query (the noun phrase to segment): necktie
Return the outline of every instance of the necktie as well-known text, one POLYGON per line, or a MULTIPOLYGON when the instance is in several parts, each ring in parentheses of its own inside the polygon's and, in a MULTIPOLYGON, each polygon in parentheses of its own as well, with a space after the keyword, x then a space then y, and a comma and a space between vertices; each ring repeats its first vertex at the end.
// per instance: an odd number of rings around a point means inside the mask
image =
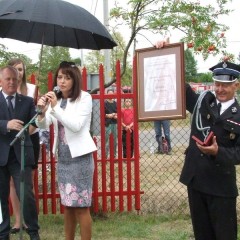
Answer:
POLYGON ((11 100, 15 97, 13 96, 7 96, 7 99, 6 97, 8 104, 8 111, 9 109, 10 118, 13 118, 14 112, 12 101, 11 100))
POLYGON ((221 108, 221 104, 220 101, 217 105, 218 113, 220 117, 221 108))

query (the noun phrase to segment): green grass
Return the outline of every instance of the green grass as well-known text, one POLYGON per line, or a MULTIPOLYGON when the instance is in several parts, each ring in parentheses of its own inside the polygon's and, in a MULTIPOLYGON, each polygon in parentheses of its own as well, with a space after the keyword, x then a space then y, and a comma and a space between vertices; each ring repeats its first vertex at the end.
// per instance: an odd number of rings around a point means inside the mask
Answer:
MULTIPOLYGON (((135 240, 139 239, 148 240, 187 240, 191 239, 192 233, 191 226, 189 218, 185 217, 156 216, 152 215, 138 215, 135 213, 124 213, 120 214, 112 213, 114 214, 109 214, 93 216, 92 240, 135 240)), ((40 231, 41 240, 64 240, 63 215, 59 214, 57 215, 39 215, 40 231)), ((14 235, 10 240, 18 240, 18 235, 14 235)), ((79 239, 79 228, 77 228, 76 237, 75 239, 79 239)), ((23 239, 28 239, 26 233, 24 233, 23 239)))
MULTIPOLYGON (((176 216, 164 215, 158 216, 150 214, 146 215, 138 215, 133 212, 131 213, 111 213, 93 216, 92 240, 194 240, 192 229, 191 222, 189 216, 176 216)), ((64 240, 63 215, 59 214, 55 215, 44 215, 40 214, 39 216, 40 232, 41 240, 64 240)), ((13 235, 10 240, 19 240, 19 235, 13 235)), ((79 239, 79 228, 77 228, 75 240, 79 239)), ((28 239, 28 237, 24 231, 23 240, 28 239)), ((240 240, 240 230, 238 236, 239 234, 238 240, 240 240)))

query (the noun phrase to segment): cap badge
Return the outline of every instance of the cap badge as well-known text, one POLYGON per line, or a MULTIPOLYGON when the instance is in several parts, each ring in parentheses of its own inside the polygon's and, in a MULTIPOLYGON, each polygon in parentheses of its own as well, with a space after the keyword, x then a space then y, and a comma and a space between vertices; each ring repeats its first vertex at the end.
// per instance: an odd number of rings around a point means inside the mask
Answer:
POLYGON ((226 68, 227 66, 226 62, 224 62, 222 66, 224 67, 222 68, 226 68))

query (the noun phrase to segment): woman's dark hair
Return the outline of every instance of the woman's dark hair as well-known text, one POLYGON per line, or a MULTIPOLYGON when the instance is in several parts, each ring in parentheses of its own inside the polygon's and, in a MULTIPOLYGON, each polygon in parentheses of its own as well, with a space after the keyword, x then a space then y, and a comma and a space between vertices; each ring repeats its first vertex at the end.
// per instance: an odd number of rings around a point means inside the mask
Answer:
MULTIPOLYGON (((59 71, 61 70, 63 74, 68 75, 70 76, 73 82, 72 88, 68 98, 72 98, 71 99, 70 101, 74 101, 80 96, 82 88, 82 78, 81 73, 79 69, 75 64, 74 62, 70 62, 65 61, 61 62, 57 70, 56 71, 54 78, 54 87, 57 86, 57 79, 59 71)), ((62 97, 62 93, 60 91, 57 95, 57 97, 58 99, 62 97)))
POLYGON ((20 87, 21 94, 26 95, 27 95, 27 85, 26 74, 26 70, 25 63, 23 62, 24 61, 18 58, 12 58, 14 59, 10 59, 8 63, 8 65, 13 66, 20 64, 24 65, 23 66, 24 71, 22 81, 20 87))

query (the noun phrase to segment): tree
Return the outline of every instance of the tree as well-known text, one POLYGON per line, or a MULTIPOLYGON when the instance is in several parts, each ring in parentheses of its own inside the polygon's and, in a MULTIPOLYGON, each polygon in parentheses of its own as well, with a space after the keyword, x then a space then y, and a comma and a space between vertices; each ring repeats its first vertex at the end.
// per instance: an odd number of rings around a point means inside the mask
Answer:
POLYGON ((0 44, 0 65, 1 67, 7 65, 8 61, 13 58, 19 58, 23 60, 26 66, 31 64, 32 62, 32 60, 30 58, 23 54, 13 53, 15 52, 9 52, 6 46, 2 44, 0 44))
MULTIPOLYGON (((130 34, 124 52, 122 62, 123 62, 122 75, 125 72, 127 64, 127 57, 132 44, 136 38, 143 30, 150 31, 157 34, 168 35, 170 31, 177 30, 184 34, 183 40, 187 45, 187 47, 192 49, 196 54, 202 54, 205 59, 211 54, 214 55, 221 52, 227 54, 221 49, 224 49, 226 45, 225 33, 228 29, 228 27, 217 22, 223 15, 228 14, 231 10, 225 9, 227 0, 215 0, 210 3, 212 4, 202 5, 198 1, 190 0, 166 0, 162 1, 158 0, 129 0, 125 9, 117 0, 115 3, 115 7, 111 9, 110 16, 112 21, 115 21, 115 25, 111 24, 109 25, 116 31, 124 26, 130 30, 130 34)), ((110 81, 115 82, 114 78, 110 81)))
POLYGON ((212 73, 208 72, 209 73, 201 73, 197 74, 197 76, 195 78, 195 82, 204 83, 204 82, 208 82, 212 83, 212 73))
POLYGON ((47 79, 49 71, 50 72, 55 72, 58 66, 61 61, 73 61, 70 56, 69 48, 60 47, 56 47, 44 46, 43 49, 42 56, 39 56, 39 60, 38 64, 39 68, 37 73, 38 79, 38 84, 40 88, 40 92, 43 93, 47 92, 48 88, 47 79))
POLYGON ((81 59, 77 58, 75 59, 71 59, 70 55, 69 48, 44 46, 43 49, 42 56, 39 55, 39 59, 41 59, 42 60, 34 64, 33 65, 32 60, 25 55, 11 52, 8 52, 7 48, 2 44, 0 44, 0 67, 3 66, 7 65, 7 63, 10 59, 15 58, 19 58, 23 60, 26 66, 26 70, 27 80, 30 81, 32 73, 33 75, 34 73, 36 77, 37 75, 37 84, 39 85, 41 94, 42 93, 44 93, 48 91, 48 86, 47 82, 48 78, 48 73, 51 72, 55 72, 58 66, 61 61, 72 61, 76 63, 76 64, 80 66, 81 64, 81 59), (40 67, 40 63, 41 61, 41 65, 40 67))
POLYGON ((25 64, 26 68, 26 72, 27 80, 30 81, 31 75, 32 73, 36 72, 37 68, 37 65, 32 63, 32 60, 28 57, 26 55, 12 52, 9 52, 6 46, 2 44, 0 44, 0 67, 5 66, 6 66, 9 60, 14 58, 18 58, 23 60, 25 64))
POLYGON ((86 55, 85 60, 85 66, 87 69, 88 73, 98 73, 99 69, 99 65, 104 63, 104 55, 103 50, 98 51, 92 50, 86 55))
MULTIPOLYGON (((104 63, 104 54, 103 50, 97 51, 93 50, 87 54, 85 60, 86 66, 88 73, 98 73, 99 69, 99 65, 104 63)), ((112 72, 115 72, 115 67, 116 61, 121 59, 123 58, 124 50, 126 46, 126 44, 124 40, 122 35, 118 32, 113 32, 113 37, 116 42, 118 42, 118 46, 111 50, 111 58, 110 56, 111 66, 112 72)), ((130 64, 126 59, 127 63, 125 73, 121 80, 122 80, 122 85, 128 85, 128 86, 132 84, 132 64, 130 64)))
POLYGON ((194 57, 193 53, 188 49, 186 49, 185 52, 184 56, 185 58, 185 80, 188 82, 193 81, 197 74, 197 62, 194 57))

